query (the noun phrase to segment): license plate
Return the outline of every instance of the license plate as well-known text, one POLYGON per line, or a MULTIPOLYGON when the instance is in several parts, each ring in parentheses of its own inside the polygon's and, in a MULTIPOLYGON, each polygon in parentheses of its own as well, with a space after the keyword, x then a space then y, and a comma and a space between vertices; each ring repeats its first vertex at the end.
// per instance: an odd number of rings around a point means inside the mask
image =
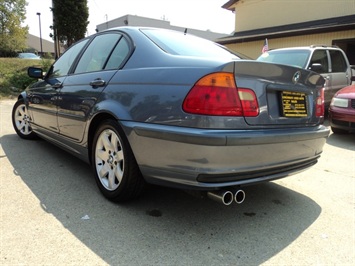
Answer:
POLYGON ((286 117, 307 117, 307 113, 306 94, 297 92, 292 92, 285 91, 281 92, 283 116, 286 117))

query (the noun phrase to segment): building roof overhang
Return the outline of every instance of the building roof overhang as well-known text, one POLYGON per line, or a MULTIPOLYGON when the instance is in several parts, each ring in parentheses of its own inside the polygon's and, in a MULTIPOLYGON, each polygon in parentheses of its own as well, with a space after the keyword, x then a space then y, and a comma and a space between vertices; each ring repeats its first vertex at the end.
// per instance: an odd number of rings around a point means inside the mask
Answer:
MULTIPOLYGON (((267 38, 278 38, 296 36, 309 34, 313 34, 330 32, 355 29, 355 15, 348 15, 350 16, 337 17, 319 20, 298 23, 278 26, 258 29, 246 31, 239 32, 235 32, 234 34, 217 40, 217 43, 223 44, 238 43, 260 40, 267 38)), ((235 2, 239 0, 233 1, 235 2)))
POLYGON ((235 11, 235 9, 236 8, 232 7, 235 3, 239 1, 240 0, 230 0, 222 6, 222 8, 233 11, 235 11))

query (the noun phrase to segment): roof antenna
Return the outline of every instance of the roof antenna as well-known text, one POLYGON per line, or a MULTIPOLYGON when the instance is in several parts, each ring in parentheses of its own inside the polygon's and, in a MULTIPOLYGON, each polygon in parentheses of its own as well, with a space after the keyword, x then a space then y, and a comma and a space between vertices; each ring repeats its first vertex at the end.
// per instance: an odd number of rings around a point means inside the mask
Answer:
POLYGON ((187 28, 185 28, 184 33, 185 36, 187 32, 187 28))

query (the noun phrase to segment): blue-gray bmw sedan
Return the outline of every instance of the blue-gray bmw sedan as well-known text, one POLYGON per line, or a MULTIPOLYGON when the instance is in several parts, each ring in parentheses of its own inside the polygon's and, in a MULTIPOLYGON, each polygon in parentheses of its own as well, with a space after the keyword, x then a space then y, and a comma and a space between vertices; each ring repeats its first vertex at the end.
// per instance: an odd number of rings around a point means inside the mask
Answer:
POLYGON ((132 199, 140 195, 146 183, 200 191, 228 205, 233 201, 241 203, 244 199, 243 186, 282 178, 304 170, 316 164, 330 131, 322 125, 324 118, 324 80, 320 75, 304 69, 249 60, 215 43, 180 32, 151 28, 123 27, 101 32, 81 40, 69 48, 51 67, 45 75, 41 68, 28 68, 29 76, 40 79, 20 94, 13 110, 12 117, 14 128, 19 136, 25 139, 40 137, 53 143, 91 164, 97 184, 104 196, 113 201, 119 202, 132 199))

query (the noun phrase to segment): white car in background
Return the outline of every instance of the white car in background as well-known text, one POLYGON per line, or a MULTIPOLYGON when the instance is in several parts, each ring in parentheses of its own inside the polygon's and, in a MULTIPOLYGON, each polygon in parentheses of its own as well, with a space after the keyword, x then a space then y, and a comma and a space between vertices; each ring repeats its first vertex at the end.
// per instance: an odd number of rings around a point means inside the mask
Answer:
POLYGON ((33 53, 19 53, 18 56, 18 58, 25 59, 31 59, 40 60, 41 58, 41 57, 33 53))

